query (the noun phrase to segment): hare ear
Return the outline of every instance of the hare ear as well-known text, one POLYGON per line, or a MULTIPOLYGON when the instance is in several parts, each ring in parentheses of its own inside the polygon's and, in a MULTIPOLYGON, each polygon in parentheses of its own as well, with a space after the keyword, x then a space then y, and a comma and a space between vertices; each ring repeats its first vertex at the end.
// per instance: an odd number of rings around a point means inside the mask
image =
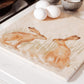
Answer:
POLYGON ((36 33, 36 34, 40 34, 40 32, 36 29, 33 27, 28 27, 30 31, 36 33))
POLYGON ((71 40, 77 40, 81 38, 76 35, 73 36, 71 36, 63 40, 66 40, 64 41, 71 40))
POLYGON ((65 39, 53 39, 53 41, 63 41, 65 39))

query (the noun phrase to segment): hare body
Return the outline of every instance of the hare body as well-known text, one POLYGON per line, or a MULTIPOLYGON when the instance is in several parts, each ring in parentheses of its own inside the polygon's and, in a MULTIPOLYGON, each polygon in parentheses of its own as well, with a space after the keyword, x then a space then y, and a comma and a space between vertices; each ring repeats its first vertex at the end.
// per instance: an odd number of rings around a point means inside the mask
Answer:
POLYGON ((58 47, 55 49, 51 51, 49 51, 49 53, 45 56, 44 57, 45 62, 49 63, 51 65, 59 68, 62 69, 66 66, 69 66, 70 58, 71 51, 66 44, 65 41, 70 40, 77 40, 81 38, 79 37, 75 35, 76 36, 72 36, 65 39, 54 39, 52 40, 58 44, 58 47))
POLYGON ((4 44, 6 44, 14 47, 17 48, 17 46, 24 42, 29 42, 34 40, 35 39, 39 39, 46 40, 47 38, 43 35, 41 35, 39 31, 34 28, 29 28, 30 31, 36 33, 34 34, 30 33, 18 32, 14 32, 6 34, 3 35, 2 38, 1 42, 4 44), (8 41, 13 41, 16 40, 18 42, 14 45, 13 46, 10 42, 9 44, 8 41))

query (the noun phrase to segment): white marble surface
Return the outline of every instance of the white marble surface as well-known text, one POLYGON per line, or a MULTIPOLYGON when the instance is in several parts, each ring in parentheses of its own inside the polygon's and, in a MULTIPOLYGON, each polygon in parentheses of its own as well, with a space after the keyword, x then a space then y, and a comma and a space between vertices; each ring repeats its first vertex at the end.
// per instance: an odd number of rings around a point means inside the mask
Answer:
MULTIPOLYGON (((4 81, 9 80, 9 83, 7 84, 82 84, 84 83, 84 63, 78 72, 72 77, 72 79, 68 82, 66 82, 57 78, 56 77, 54 74, 51 74, 46 71, 44 71, 40 69, 38 69, 36 68, 25 60, 14 54, 12 54, 12 53, 1 48, 0 49, 0 74, 1 72, 0 77, 0 78, 2 81, 3 82, 4 79, 4 81), (7 78, 5 76, 1 75, 2 74, 3 74, 7 76, 8 76, 7 78), (12 80, 12 82, 10 83, 10 80, 12 80), (8 79, 7 79, 8 77, 10 78, 8 79)), ((15 21, 15 18, 19 17, 18 18, 21 16, 18 17, 18 15, 16 16, 7 22, 6 22, 2 24, 1 25, 0 27, 2 28, 4 27, 5 29, 5 26, 9 25, 9 22, 11 25, 11 21, 15 21)), ((76 13, 78 18, 79 17, 81 16, 81 18, 84 19, 84 14, 83 9, 84 11, 83 7, 81 7, 80 11, 76 13), (80 16, 78 16, 79 14, 80 16)), ((25 12, 29 10, 28 8, 26 11, 25 9, 25 12)), ((21 15, 24 15, 24 13, 21 13, 21 15)), ((2 83, 2 84, 6 84, 4 83, 2 83)))
MULTIPOLYGON (((75 74, 69 82, 66 82, 57 78, 54 74, 51 74, 46 71, 44 71, 40 69, 38 69, 36 68, 25 60, 14 54, 10 53, 6 51, 1 48, 0 49, 0 72, 1 72, 5 74, 11 78, 10 80, 8 78, 9 83, 10 81, 11 79, 13 83, 10 84, 14 84, 14 83, 14 82, 18 82, 20 83, 15 83, 16 84, 77 84, 81 83, 80 84, 84 83, 84 65, 82 65, 81 69, 75 74)), ((4 78, 0 80, 8 81, 7 80, 7 78, 3 77, 4 78)), ((1 73, 0 76, 1 78, 1 73)))
POLYGON ((18 80, 12 76, 11 76, 2 70, 0 70, 0 84, 21 84, 21 81, 18 80))

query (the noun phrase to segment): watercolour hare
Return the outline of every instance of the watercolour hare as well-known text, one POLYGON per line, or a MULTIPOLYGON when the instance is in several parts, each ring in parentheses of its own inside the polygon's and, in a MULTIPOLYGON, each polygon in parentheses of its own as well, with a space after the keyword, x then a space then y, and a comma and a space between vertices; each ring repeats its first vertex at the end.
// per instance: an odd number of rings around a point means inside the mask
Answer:
POLYGON ((17 49, 19 49, 16 47, 19 47, 17 46, 24 42, 28 42, 32 41, 36 39, 40 39, 45 40, 47 39, 44 35, 40 34, 40 32, 34 28, 29 27, 29 30, 32 32, 34 32, 32 33, 28 33, 20 32, 14 32, 6 34, 5 34, 2 36, 1 41, 2 43, 7 45, 12 46, 17 49), (13 45, 7 41, 12 41, 16 40, 17 42, 17 43, 13 45), (32 34, 34 33, 35 33, 36 34, 32 34))
POLYGON ((65 39, 54 39, 52 40, 58 44, 58 47, 57 48, 53 50, 48 52, 46 56, 44 56, 44 58, 45 62, 46 62, 53 66, 57 67, 61 69, 65 67, 65 66, 69 66, 70 58, 71 51, 66 44, 65 41, 72 40, 77 40, 81 38, 75 35, 73 36, 71 36, 65 39))

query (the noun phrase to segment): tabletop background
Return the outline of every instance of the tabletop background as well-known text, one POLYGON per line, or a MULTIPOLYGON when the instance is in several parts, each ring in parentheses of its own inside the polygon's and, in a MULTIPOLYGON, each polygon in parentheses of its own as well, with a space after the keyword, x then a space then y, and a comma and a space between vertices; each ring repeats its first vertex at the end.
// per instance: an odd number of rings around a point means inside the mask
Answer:
MULTIPOLYGON (((29 63, 27 63, 29 62, 25 60, 14 54, 10 53, 5 50, 1 48, 0 49, 0 84, 77 84, 81 83, 80 84, 84 83, 84 64, 83 64, 74 76, 67 82, 57 78, 54 74, 51 74, 46 71, 42 70, 38 68, 38 69, 29 63)), ((84 19, 84 5, 79 9, 81 10, 78 10, 75 14, 76 16, 82 19, 84 19)), ((2 27, 1 24, 0 27, 2 27)))

